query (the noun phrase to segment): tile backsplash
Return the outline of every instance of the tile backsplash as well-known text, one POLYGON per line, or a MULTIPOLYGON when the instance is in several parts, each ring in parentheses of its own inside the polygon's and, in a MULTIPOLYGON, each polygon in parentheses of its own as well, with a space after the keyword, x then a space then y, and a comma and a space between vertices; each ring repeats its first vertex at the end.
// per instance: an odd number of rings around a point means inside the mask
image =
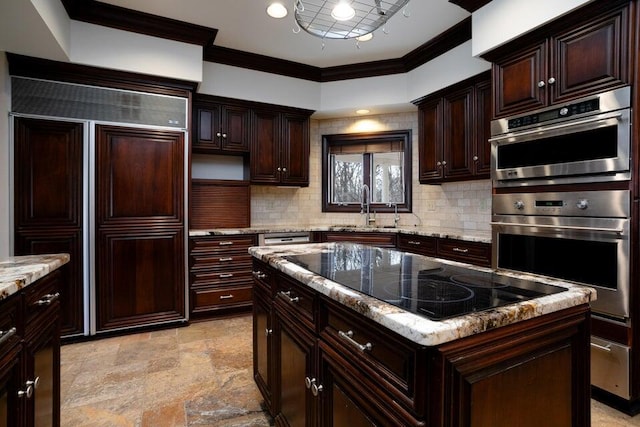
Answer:
MULTIPOLYGON (((321 175, 322 171, 321 158, 321 135, 408 129, 412 129, 413 168, 413 214, 400 214, 400 226, 424 225, 451 228, 461 228, 469 230, 490 231, 491 201, 491 181, 487 179, 437 185, 423 185, 418 182, 418 122, 417 111, 373 116, 319 120, 311 120, 310 173, 310 183, 308 187, 296 188, 252 185, 251 190, 251 226, 292 225, 331 225, 364 224, 364 218, 359 214, 324 213, 321 209, 321 175)), ((377 225, 393 225, 393 214, 377 214, 377 225)))

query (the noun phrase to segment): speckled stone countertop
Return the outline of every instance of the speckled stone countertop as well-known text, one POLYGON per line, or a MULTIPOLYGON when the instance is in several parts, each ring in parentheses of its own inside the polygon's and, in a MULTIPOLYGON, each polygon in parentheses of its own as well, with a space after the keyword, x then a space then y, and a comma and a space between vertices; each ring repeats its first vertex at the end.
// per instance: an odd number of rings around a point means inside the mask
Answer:
POLYGON ((448 238, 487 243, 491 243, 491 235, 490 231, 475 230, 452 228, 421 226, 416 227, 412 226, 392 228, 386 227, 369 227, 353 225, 319 225, 315 226, 271 226, 240 228, 234 229, 228 228, 201 230, 190 230, 189 235, 191 237, 218 235, 222 236, 227 235, 271 233, 290 232, 313 231, 336 231, 369 232, 382 232, 411 234, 444 238, 448 238))
POLYGON ((286 260, 284 256, 330 251, 335 243, 315 243, 278 246, 251 247, 249 251, 254 257, 263 261, 322 294, 358 312, 377 323, 420 345, 434 346, 496 328, 586 303, 596 299, 596 291, 590 288, 537 276, 496 271, 486 268, 477 267, 446 260, 438 259, 441 263, 467 267, 472 270, 492 272, 508 277, 527 279, 566 288, 566 291, 500 307, 438 321, 431 320, 334 282, 286 260))
POLYGON ((32 255, 10 257, 4 260, 0 261, 0 300, 4 299, 55 270, 68 263, 70 258, 69 254, 62 253, 60 254, 32 255))

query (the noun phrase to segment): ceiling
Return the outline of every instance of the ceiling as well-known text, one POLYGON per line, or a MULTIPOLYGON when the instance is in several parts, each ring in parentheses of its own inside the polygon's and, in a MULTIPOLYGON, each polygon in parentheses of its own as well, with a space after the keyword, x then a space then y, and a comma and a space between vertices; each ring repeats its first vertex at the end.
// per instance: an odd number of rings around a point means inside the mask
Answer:
POLYGON ((354 39, 342 40, 322 39, 302 31, 294 33, 293 0, 282 0, 290 13, 283 19, 273 19, 266 14, 266 8, 273 0, 101 0, 101 2, 137 11, 211 28, 218 31, 213 45, 217 46, 322 68, 401 58, 468 17, 471 13, 447 0, 411 0, 406 7, 406 17, 400 12, 390 18, 386 27, 387 35, 380 28, 374 32, 374 38, 370 41, 357 44, 354 39))

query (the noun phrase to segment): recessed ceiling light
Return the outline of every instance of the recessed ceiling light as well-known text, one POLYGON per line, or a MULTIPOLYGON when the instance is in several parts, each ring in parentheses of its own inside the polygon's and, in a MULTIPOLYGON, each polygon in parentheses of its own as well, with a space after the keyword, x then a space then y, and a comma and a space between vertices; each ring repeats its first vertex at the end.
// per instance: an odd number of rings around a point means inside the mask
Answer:
POLYGON ((367 109, 358 109, 360 110, 356 110, 356 114, 362 115, 367 114, 371 111, 367 109))
POLYGON ((267 8, 267 14, 272 17, 275 18, 281 18, 285 17, 288 13, 288 12, 286 8, 283 4, 278 2, 275 2, 270 4, 267 8))
POLYGON ((352 19, 355 15, 355 11, 353 7, 349 4, 347 2, 341 1, 332 9, 331 16, 335 19, 339 21, 346 21, 352 19))
POLYGON ((370 40, 374 37, 373 32, 367 34, 357 37, 356 36, 356 40, 360 42, 365 42, 370 40))

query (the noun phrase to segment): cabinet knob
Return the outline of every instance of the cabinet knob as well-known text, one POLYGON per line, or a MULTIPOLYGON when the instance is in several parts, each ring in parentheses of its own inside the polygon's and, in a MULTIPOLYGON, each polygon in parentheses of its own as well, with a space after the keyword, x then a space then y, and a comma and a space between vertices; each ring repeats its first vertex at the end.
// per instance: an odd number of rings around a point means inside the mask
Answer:
POLYGON ((478 159, 479 159, 477 155, 474 155, 473 157, 473 161, 478 161, 478 159))
POLYGON ((267 337, 271 335, 273 331, 272 329, 266 328, 265 331, 265 336, 267 336, 267 337))
POLYGON ((436 164, 437 167, 440 167, 442 164, 442 162, 438 161, 436 164))
POLYGON ((307 389, 310 389, 312 385, 316 382, 316 379, 314 378, 312 379, 308 377, 305 377, 305 385, 307 389))
POLYGON ((222 138, 226 139, 227 138, 227 134, 225 133, 223 133, 222 136, 222 138))
POLYGON ((283 172, 286 172, 287 170, 286 166, 285 168, 284 166, 282 169, 283 172))
POLYGON ((446 161, 442 161, 442 166, 446 166, 447 162, 446 161))
POLYGON ((319 393, 323 391, 323 386, 321 385, 312 384, 311 387, 311 391, 313 395, 314 396, 318 396, 319 393))
POLYGON ((217 132, 216 135, 219 139, 222 135, 221 132, 217 132))
POLYGON ((278 166, 277 171, 280 172, 281 170, 280 166, 279 168, 278 166))
POLYGON ((540 89, 541 88, 545 86, 545 82, 541 80, 541 82, 540 80, 537 85, 540 89))
POLYGON ((556 80, 554 77, 552 77, 548 79, 548 84, 552 85, 553 84, 557 81, 556 80))

